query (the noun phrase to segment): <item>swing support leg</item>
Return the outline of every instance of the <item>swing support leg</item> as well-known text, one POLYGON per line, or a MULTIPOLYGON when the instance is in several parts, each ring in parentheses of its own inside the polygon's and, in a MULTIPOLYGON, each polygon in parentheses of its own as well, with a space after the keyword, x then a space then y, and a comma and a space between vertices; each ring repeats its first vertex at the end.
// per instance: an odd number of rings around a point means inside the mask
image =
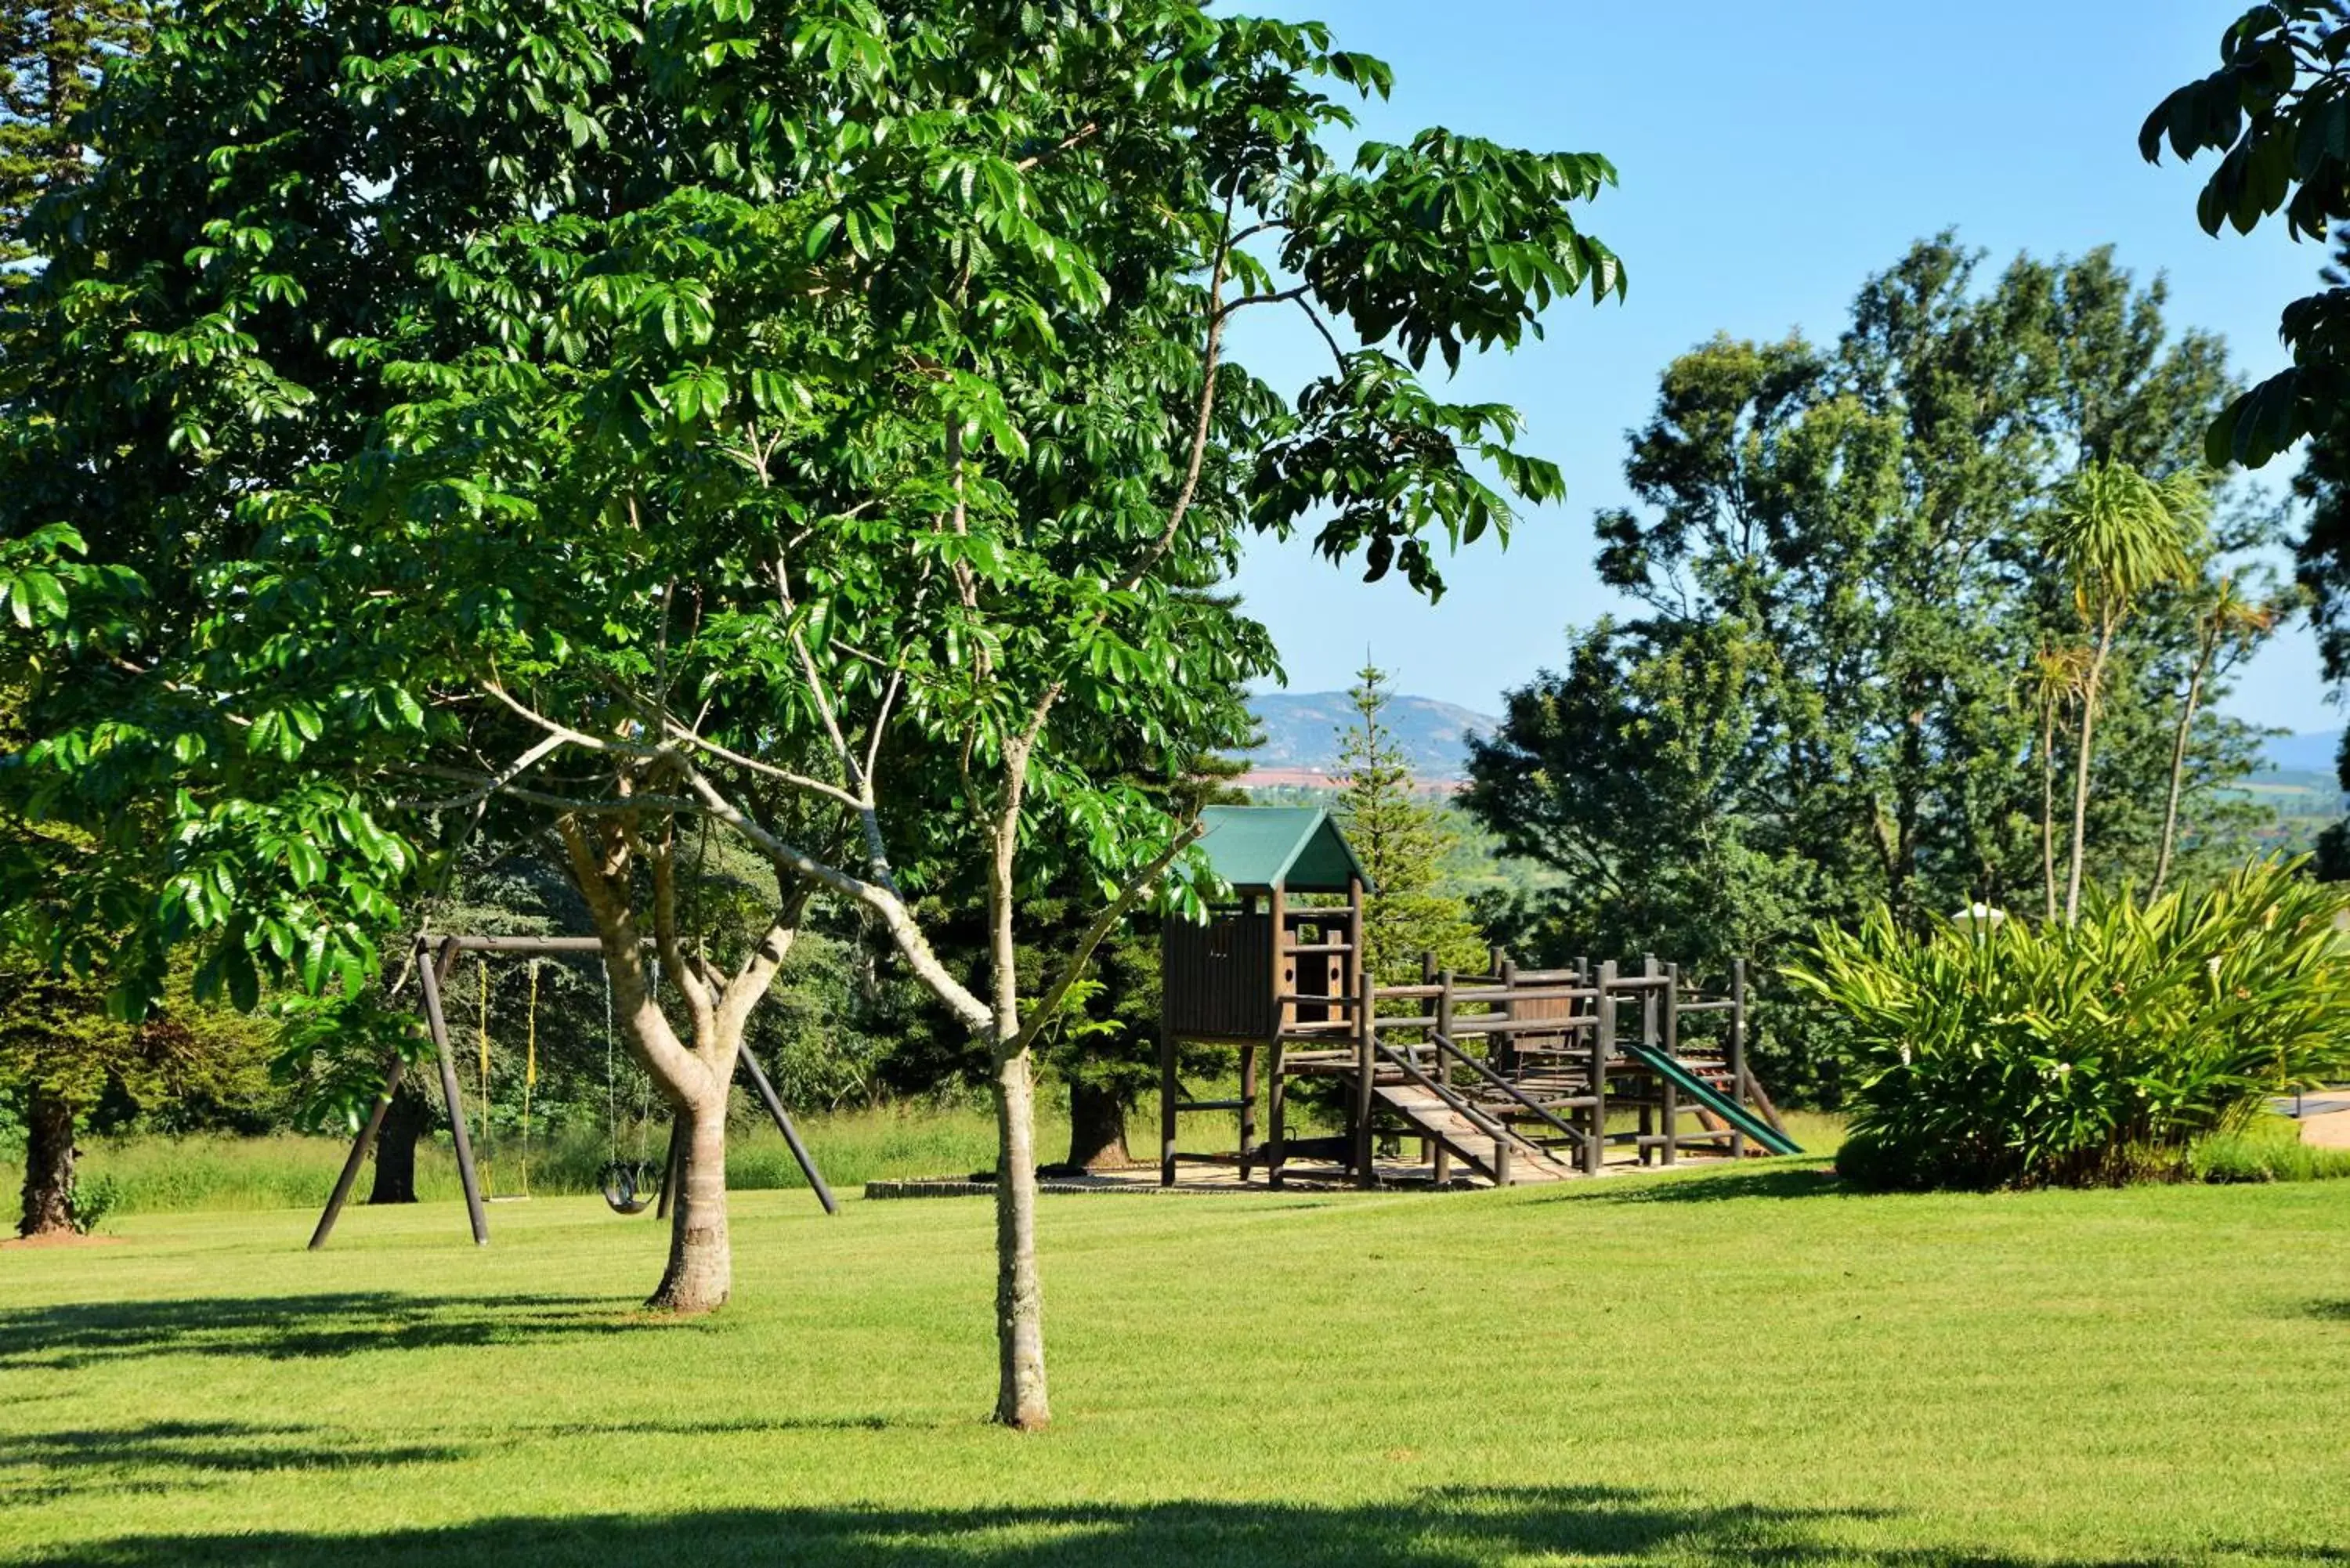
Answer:
POLYGON ((656 1211, 656 1220, 667 1220, 671 1215, 681 1178, 687 1135, 684 1117, 673 1116, 665 1161, 663 1178, 656 1211))
POLYGON ((756 1091, 827 1215, 837 1214, 837 1202, 784 1107, 766 1074, 746 1044, 738 1049, 739 1060, 748 1074, 756 1091))
MULTIPOLYGON (((453 1146, 466 1202, 473 1237, 477 1245, 487 1245, 489 1238, 484 1209, 442 1007, 437 964, 424 963, 418 968, 428 1028, 436 1052, 440 1078, 452 1128, 453 1146)), ((443 944, 442 960, 453 961, 456 947, 452 941, 443 944)))
POLYGON ((383 1087, 375 1098, 369 1116, 358 1134, 308 1244, 308 1251, 321 1250, 330 1236, 402 1082, 405 1064, 403 1058, 396 1052, 391 1056, 383 1087))

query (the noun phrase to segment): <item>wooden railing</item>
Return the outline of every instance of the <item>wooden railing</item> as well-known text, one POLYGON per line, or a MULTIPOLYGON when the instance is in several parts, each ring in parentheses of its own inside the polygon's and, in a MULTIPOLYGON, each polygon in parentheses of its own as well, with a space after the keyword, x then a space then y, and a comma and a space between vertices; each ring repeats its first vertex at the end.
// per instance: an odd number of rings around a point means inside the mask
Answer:
POLYGON ((1359 1030, 1357 1141, 1358 1174, 1368 1185, 1373 1077, 1383 1069, 1403 1071, 1482 1128, 1515 1121, 1537 1123, 1575 1152, 1586 1172, 1596 1174, 1610 1145, 1630 1145, 1644 1164, 1656 1158, 1674 1164, 1685 1144, 1705 1144, 1739 1157, 1746 1153, 1746 1136, 1695 1106, 1705 1126, 1684 1131, 1680 1123, 1691 1109, 1669 1077, 1645 1072, 1617 1051, 1618 1027, 1634 1029, 1642 1046, 1683 1061, 1682 1020, 1692 1015, 1720 1015, 1723 1024, 1708 1053, 1719 1052, 1722 1092, 1777 1121, 1746 1060, 1747 1002, 1743 961, 1733 961, 1727 991, 1710 996, 1684 984, 1679 966, 1644 957, 1638 973, 1622 972, 1613 961, 1550 970, 1520 970, 1497 954, 1492 974, 1464 976, 1427 965, 1419 983, 1365 987, 1351 1019, 1359 1030), (1633 1074, 1630 1088, 1614 1098, 1638 1111, 1637 1127, 1611 1133, 1609 1079, 1633 1074), (1449 1081, 1456 1073, 1469 1074, 1474 1084, 1466 1097, 1449 1081), (1463 1047, 1476 1039, 1486 1043, 1482 1056, 1463 1047), (1544 1079, 1565 1093, 1544 1094, 1544 1079), (1380 1012, 1408 1004, 1409 1012, 1380 1012))

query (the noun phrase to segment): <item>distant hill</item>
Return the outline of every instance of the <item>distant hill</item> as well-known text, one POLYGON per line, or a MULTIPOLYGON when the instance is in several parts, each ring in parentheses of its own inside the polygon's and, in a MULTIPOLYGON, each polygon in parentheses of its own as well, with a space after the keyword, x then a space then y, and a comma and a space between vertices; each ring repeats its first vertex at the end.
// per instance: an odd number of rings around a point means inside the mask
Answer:
POLYGON ((2262 742, 2262 756, 2269 768, 2280 773, 2320 773, 2330 776, 2334 771, 2336 754, 2342 737, 2338 731, 2272 737, 2262 742))
MULTIPOLYGON (((1337 772, 1341 733, 1357 717, 1345 691, 1307 692, 1271 692, 1251 698, 1250 706, 1265 735, 1265 744, 1247 756, 1251 783, 1302 784, 1334 775, 1337 772)), ((1466 732, 1489 733, 1499 722, 1494 717, 1430 699, 1399 693, 1389 701, 1385 716, 1420 784, 1452 784, 1466 778, 1466 732)))

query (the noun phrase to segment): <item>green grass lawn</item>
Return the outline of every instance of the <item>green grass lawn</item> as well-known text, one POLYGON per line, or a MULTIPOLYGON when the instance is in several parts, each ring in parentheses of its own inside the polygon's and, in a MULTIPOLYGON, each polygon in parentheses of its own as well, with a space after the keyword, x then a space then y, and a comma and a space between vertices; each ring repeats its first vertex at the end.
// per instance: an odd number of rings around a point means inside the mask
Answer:
POLYGON ((1480 1563, 2350 1563, 2350 1182, 1975 1197, 1856 1198, 1801 1163, 1480 1195, 1047 1198, 1043 1227, 1056 1427, 1034 1438, 991 1430, 990 1209, 983 1200, 852 1202, 826 1220, 804 1191, 738 1197, 736 1303, 712 1320, 672 1324, 633 1310, 660 1268, 660 1230, 573 1197, 498 1207, 494 1247, 473 1251, 452 1205, 351 1212, 332 1251, 305 1254, 306 1211, 129 1215, 112 1246, 0 1252, 0 1560, 87 1564, 805 1564, 1030 1567, 1220 1563, 1432 1568, 1480 1563))

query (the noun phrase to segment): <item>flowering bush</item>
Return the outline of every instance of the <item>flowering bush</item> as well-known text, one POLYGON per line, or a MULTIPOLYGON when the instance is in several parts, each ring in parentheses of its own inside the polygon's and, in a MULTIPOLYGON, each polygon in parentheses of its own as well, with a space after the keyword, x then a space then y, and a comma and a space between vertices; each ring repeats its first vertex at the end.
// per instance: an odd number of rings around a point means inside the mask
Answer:
POLYGON ((1862 1185, 1896 1188, 2084 1185, 2183 1175, 2195 1139, 2243 1127, 2267 1096, 2350 1075, 2350 939, 2336 926, 2350 892, 2303 877, 2302 861, 2255 861, 2206 893, 2169 895, 2142 908, 2131 895, 2094 902, 2075 926, 2011 919, 1950 922, 1922 935, 1877 911, 1856 931, 1820 928, 1810 956, 1787 970, 1791 983, 1846 1014, 1856 1036, 1857 1089, 1839 1170, 1862 1185))

